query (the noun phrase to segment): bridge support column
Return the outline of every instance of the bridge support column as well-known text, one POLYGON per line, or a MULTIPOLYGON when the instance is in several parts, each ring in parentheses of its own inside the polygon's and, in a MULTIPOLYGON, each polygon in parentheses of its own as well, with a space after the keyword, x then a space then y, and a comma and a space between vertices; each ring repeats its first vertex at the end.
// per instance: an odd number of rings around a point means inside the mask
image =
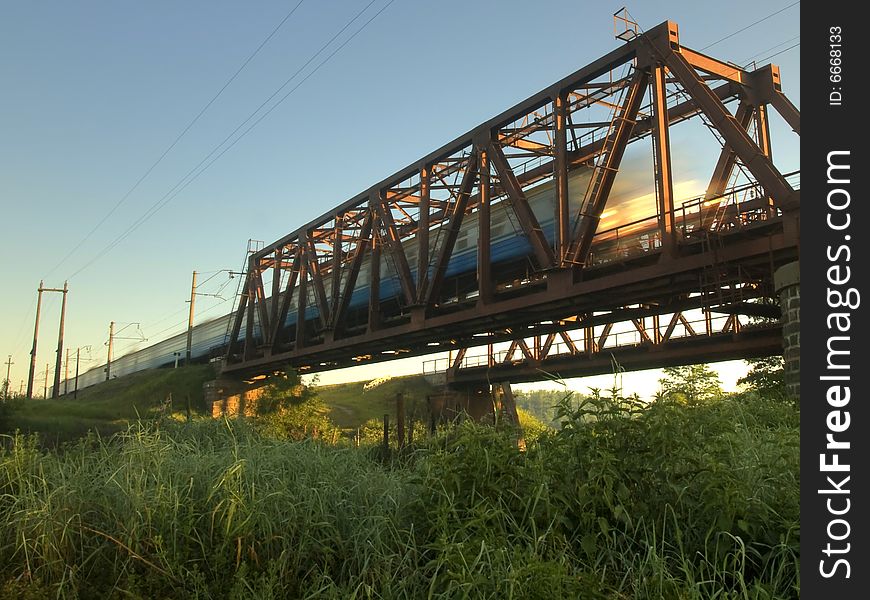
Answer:
POLYGON ((783 350, 786 387, 790 395, 799 400, 800 396, 800 275, 799 262, 792 262, 781 267, 775 271, 774 276, 775 289, 779 297, 782 314, 781 320, 783 327, 783 350))

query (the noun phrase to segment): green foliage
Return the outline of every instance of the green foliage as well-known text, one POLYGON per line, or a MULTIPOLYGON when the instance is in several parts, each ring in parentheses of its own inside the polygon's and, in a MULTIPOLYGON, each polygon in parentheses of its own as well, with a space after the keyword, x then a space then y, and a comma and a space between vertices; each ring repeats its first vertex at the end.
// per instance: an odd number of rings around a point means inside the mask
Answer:
POLYGON ((377 386, 366 388, 366 382, 348 383, 318 387, 317 393, 330 408, 330 419, 340 427, 350 429, 356 429, 372 419, 381 419, 383 414, 388 413, 395 419, 396 403, 396 395, 401 392, 404 398, 406 414, 422 420, 427 411, 426 397, 435 390, 423 377, 398 377, 386 381, 377 386))
POLYGON ((518 391, 514 393, 517 407, 523 409, 545 424, 551 427, 558 427, 557 406, 567 397, 573 397, 574 393, 569 390, 530 390, 522 392, 518 391))
POLYGON ((527 442, 533 442, 552 429, 540 420, 534 415, 519 407, 517 411, 519 419, 519 423, 520 429, 524 438, 527 442))
MULTIPOLYGON (((243 420, 136 425, 110 439, 90 436, 60 452, 43 451, 33 436, 13 435, 0 440, 0 597, 135 598, 485 598, 782 599, 799 597, 799 414, 794 406, 754 393, 689 406, 667 399, 647 404, 617 390, 595 390, 575 403, 566 397, 556 408, 561 430, 543 429, 522 451, 509 424, 482 425, 466 419, 427 438, 415 432, 415 448, 388 461, 378 454, 321 439, 278 439, 267 427, 243 420)), ((266 420, 296 409, 319 407, 316 398, 283 402, 266 420)), ((383 423, 373 422, 371 438, 379 444, 383 423)))
POLYGON ((329 409, 318 396, 314 385, 305 385, 294 370, 288 369, 283 373, 271 377, 256 404, 257 425, 261 433, 267 437, 299 441, 310 437, 332 439, 337 435, 337 430, 329 418, 329 409))
POLYGON ((723 391, 717 374, 706 364, 691 365, 676 367, 668 367, 663 369, 664 377, 659 380, 661 387, 660 398, 666 398, 681 404, 692 406, 717 400, 722 397, 723 391))
POLYGON ((259 416, 272 415, 305 404, 317 395, 314 386, 304 384, 296 371, 290 368, 269 378, 261 393, 256 406, 256 411, 259 416))
POLYGON ((124 430, 129 424, 138 420, 163 417, 186 418, 187 400, 195 414, 210 414, 210 407, 206 407, 203 398, 203 383, 215 377, 212 365, 194 365, 176 369, 155 369, 117 378, 79 391, 76 400, 71 392, 56 399, 16 399, 7 407, 6 423, 0 422, 0 432, 9 432, 19 429, 25 432, 38 432, 45 444, 56 446, 78 439, 92 430, 106 436, 124 430), (166 406, 167 397, 172 397, 172 406, 166 406))
POLYGON ((774 356, 747 360, 746 362, 750 368, 746 376, 738 379, 738 384, 752 391, 769 398, 777 398, 783 400, 788 398, 785 382, 783 357, 779 355, 774 356))

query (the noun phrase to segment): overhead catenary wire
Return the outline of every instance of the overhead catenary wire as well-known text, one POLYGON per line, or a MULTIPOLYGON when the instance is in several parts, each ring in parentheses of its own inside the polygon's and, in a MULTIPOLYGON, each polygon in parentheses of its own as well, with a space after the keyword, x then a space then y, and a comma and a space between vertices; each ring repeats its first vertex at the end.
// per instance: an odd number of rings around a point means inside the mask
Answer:
POLYGON ((288 12, 278 24, 243 62, 224 84, 200 110, 196 115, 175 138, 171 143, 128 190, 82 239, 59 261, 55 263, 46 275, 46 277, 54 272, 88 241, 91 237, 124 203, 139 186, 175 147, 179 142, 209 109, 249 64, 290 18, 305 0, 300 1, 288 12))
POLYGON ((349 21, 290 77, 227 136, 217 145, 192 169, 186 174, 165 194, 121 234, 66 279, 72 279, 113 249, 167 204, 176 197, 247 134, 321 68, 396 0, 390 0, 301 80, 222 150, 220 150, 235 134, 254 118, 276 96, 297 77, 345 31, 378 0, 372 0, 349 21))
POLYGON ((751 28, 771 18, 800 3, 800 0, 798 0, 766 16, 759 19, 740 29, 717 40, 700 49, 702 51, 706 50, 751 28))
POLYGON ((789 47, 779 51, 764 58, 758 60, 757 62, 764 62, 769 60, 784 53, 800 46, 799 42, 789 47))

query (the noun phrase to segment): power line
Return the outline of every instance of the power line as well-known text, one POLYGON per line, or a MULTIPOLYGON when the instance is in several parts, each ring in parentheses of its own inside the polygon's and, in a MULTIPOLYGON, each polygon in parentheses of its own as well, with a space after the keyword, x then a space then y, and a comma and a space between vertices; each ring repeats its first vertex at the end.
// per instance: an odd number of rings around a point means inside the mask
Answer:
POLYGON ((750 24, 700 49, 703 51, 724 41, 776 15, 800 3, 800 1, 798 0, 750 24))
POLYGON ((268 98, 256 109, 204 158, 120 235, 89 261, 66 279, 72 279, 114 248, 154 215, 165 205, 176 197, 221 157, 294 92, 373 21, 378 16, 384 12, 395 0, 390 0, 356 31, 321 62, 298 83, 274 104, 228 145, 209 161, 212 156, 243 127, 256 116, 258 112, 276 96, 312 62, 337 38, 378 0, 372 0, 349 21, 268 98))
POLYGON ((795 48, 800 46, 800 42, 795 44, 775 53, 757 61, 758 62, 764 62, 769 60, 777 56, 795 48))
MULTIPOLYGON (((757 52, 751 56, 742 60, 737 62, 737 64, 746 65, 750 63, 758 57, 766 53, 776 49, 787 44, 795 41, 800 39, 800 35, 798 35, 790 38, 763 50, 757 52)), ((785 49, 788 50, 789 48, 785 49)))
POLYGON ((46 277, 55 271, 71 257, 117 210, 163 160, 186 134, 199 120, 253 59, 281 28, 305 0, 300 0, 284 17, 270 33, 246 59, 210 100, 203 106, 197 114, 177 136, 158 158, 143 174, 112 208, 60 261, 56 263, 46 275, 46 277))

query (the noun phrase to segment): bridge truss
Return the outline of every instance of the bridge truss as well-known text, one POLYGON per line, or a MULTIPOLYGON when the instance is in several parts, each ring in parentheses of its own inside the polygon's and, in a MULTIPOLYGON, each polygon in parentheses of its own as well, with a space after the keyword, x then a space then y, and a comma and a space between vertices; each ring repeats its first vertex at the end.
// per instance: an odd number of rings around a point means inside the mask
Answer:
MULTIPOLYGON (((225 372, 245 376, 291 365, 306 373, 508 341, 515 352, 533 338, 548 351, 571 330, 594 331, 621 322, 679 314, 695 309, 731 315, 731 330, 697 351, 696 360, 724 354, 717 344, 733 345, 741 330, 738 314, 775 317, 778 309, 758 300, 771 297, 772 270, 798 256, 799 173, 782 174, 772 161, 768 116, 772 106, 799 136, 801 115, 782 92, 778 68, 772 65, 749 71, 681 46, 677 24, 667 21, 479 126, 251 256, 226 351, 225 372), (669 131, 675 124, 699 118, 721 142, 721 151, 704 197, 676 206, 669 131), (656 214, 602 231, 600 225, 627 147, 646 139, 652 146, 656 214), (526 251, 507 260, 494 255, 494 241, 506 233, 492 229, 496 213, 526 251), (552 192, 547 215, 536 209, 532 198, 543 185, 552 192), (737 171, 746 175, 742 185, 731 184, 737 171), (462 269, 472 239, 472 264, 462 269)), ((647 344, 659 350, 679 337, 657 325, 647 344)), ((657 366, 668 353, 658 352, 658 358, 637 361, 637 367, 657 366)), ((752 345, 756 354, 779 348, 768 334, 763 349, 752 345)), ((539 365, 548 355, 529 351, 526 359, 539 365)))

